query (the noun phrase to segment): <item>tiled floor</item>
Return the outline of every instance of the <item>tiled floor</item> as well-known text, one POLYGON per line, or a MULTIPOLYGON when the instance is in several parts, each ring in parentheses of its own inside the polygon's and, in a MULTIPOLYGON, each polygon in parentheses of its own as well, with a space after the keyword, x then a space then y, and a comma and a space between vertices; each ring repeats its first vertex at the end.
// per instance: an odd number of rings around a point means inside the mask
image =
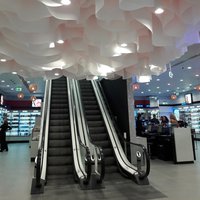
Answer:
POLYGON ((84 191, 79 189, 78 185, 73 185, 59 188, 47 187, 45 190, 45 194, 41 195, 30 195, 31 179, 32 179, 34 164, 30 162, 29 151, 29 147, 27 143, 20 143, 16 144, 9 144, 9 152, 0 153, 0 200, 13 200, 17 199, 24 200, 46 200, 44 199, 52 200, 56 199, 57 200, 83 199, 87 200, 94 199, 124 200, 129 199, 146 199, 179 200, 200 200, 200 142, 198 148, 196 149, 197 161, 193 164, 174 164, 171 162, 162 161, 157 159, 151 161, 151 172, 149 176, 150 185, 149 187, 143 186, 139 186, 128 180, 123 182, 117 181, 115 182, 105 183, 106 188, 100 190, 84 191), (152 190, 151 191, 151 186, 161 192, 156 194, 156 190, 152 190), (143 191, 143 195, 141 197, 141 191, 143 191), (165 198, 162 194, 163 194, 167 197, 165 198))

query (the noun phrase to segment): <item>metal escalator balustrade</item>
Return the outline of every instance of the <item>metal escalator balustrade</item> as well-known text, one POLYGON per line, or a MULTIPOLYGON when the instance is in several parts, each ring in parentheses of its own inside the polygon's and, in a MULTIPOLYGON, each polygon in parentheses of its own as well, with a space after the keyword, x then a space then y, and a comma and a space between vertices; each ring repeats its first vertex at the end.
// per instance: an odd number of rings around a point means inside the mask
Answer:
POLYGON ((109 136, 111 140, 114 151, 121 168, 122 168, 128 176, 129 173, 129 177, 131 177, 136 183, 141 184, 149 184, 147 177, 149 173, 150 169, 150 163, 148 154, 146 148, 142 145, 133 143, 129 143, 129 147, 127 144, 127 141, 125 141, 125 145, 124 146, 129 149, 132 155, 131 156, 131 161, 129 160, 128 159, 123 149, 117 134, 116 130, 109 113, 101 93, 97 83, 96 81, 92 81, 92 84, 99 104, 109 135, 109 136))
POLYGON ((105 177, 107 173, 108 174, 113 173, 118 173, 118 169, 117 164, 111 142, 110 141, 104 121, 94 92, 91 82, 84 80, 80 80, 79 83, 81 95, 82 102, 85 114, 85 117, 88 125, 89 133, 91 137, 92 142, 96 145, 101 147, 103 149, 103 153, 105 166, 105 177))
POLYGON ((76 112, 77 116, 79 133, 82 143, 88 147, 90 151, 90 154, 92 162, 92 169, 90 181, 90 187, 93 189, 102 187, 101 186, 101 184, 104 178, 105 172, 104 158, 102 148, 92 143, 89 133, 89 131, 87 123, 85 118, 85 114, 82 103, 80 94, 80 90, 79 86, 78 81, 73 79, 72 81, 74 88, 73 86, 73 91, 75 98, 76 112))

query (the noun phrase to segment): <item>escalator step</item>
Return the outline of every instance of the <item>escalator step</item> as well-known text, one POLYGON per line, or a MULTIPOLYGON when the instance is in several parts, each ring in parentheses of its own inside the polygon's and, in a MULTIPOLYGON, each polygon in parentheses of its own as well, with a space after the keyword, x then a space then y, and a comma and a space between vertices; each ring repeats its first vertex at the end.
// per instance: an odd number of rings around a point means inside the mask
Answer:
POLYGON ((54 166, 63 165, 67 165, 71 164, 71 165, 73 164, 73 160, 72 156, 48 156, 48 166, 54 166))
POLYGON ((57 140, 70 139, 71 141, 71 134, 69 133, 63 132, 65 133, 59 132, 52 132, 54 133, 49 133, 49 140, 57 140))
POLYGON ((105 127, 106 126, 101 126, 103 127, 89 127, 89 131, 92 136, 92 134, 105 133, 107 131, 105 127))
POLYGON ((49 140, 49 144, 48 144, 50 149, 50 147, 57 147, 59 148, 60 147, 69 147, 69 143, 68 140, 49 140))
POLYGON ((62 175, 73 174, 74 167, 71 165, 64 165, 60 166, 48 166, 47 173, 49 175, 62 175))
POLYGON ((59 126, 54 126, 50 125, 49 130, 51 132, 70 132, 70 126, 65 126, 67 125, 63 126, 65 125, 59 126))
POLYGON ((48 151, 48 156, 61 156, 72 155, 72 148, 71 147, 65 148, 67 147, 63 148, 49 148, 48 151))

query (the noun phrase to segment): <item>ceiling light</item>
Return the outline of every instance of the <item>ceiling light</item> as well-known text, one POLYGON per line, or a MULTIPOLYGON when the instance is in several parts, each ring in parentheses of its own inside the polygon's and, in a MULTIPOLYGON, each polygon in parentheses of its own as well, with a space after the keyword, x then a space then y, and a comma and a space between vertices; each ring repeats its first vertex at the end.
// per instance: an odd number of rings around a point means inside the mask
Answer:
POLYGON ((171 90, 166 90, 168 92, 171 90))
POLYGON ((194 75, 197 77, 199 77, 199 74, 194 75))
POLYGON ((94 76, 93 79, 94 80, 98 80, 98 76, 94 76))
POLYGON ((143 92, 142 90, 141 94, 145 93, 143 92))
POLYGON ((138 90, 140 87, 141 86, 137 83, 134 83, 132 86, 133 91, 134 90, 138 90))
POLYGON ((64 40, 58 40, 57 43, 59 44, 63 44, 64 42, 64 40))
POLYGON ((164 11, 165 10, 161 8, 157 8, 154 12, 156 14, 162 14, 164 11))
POLYGON ((177 89, 180 89, 178 86, 177 89))
POLYGON ((149 93, 151 90, 152 89, 148 89, 149 93))
POLYGON ((122 47, 126 47, 128 45, 126 43, 122 43, 121 46, 122 47))
POLYGON ((189 66, 188 68, 187 66, 187 69, 191 69, 193 68, 189 66))
POLYGON ((7 87, 10 87, 10 85, 7 85, 7 87))
POLYGON ((150 82, 151 78, 152 80, 151 76, 138 76, 137 79, 138 82, 141 83, 150 82))
POLYGON ((182 82, 184 80, 182 79, 179 81, 182 82))
POLYGON ((158 89, 161 87, 157 86, 157 90, 158 89))
POLYGON ((2 80, 1 83, 2 81, 2 83, 6 81, 2 80))
POLYGON ((12 74, 17 74, 17 72, 12 72, 12 74))
POLYGON ((174 94, 173 94, 170 96, 171 100, 176 100, 177 98, 178 97, 174 94))
POLYGON ((161 92, 157 92, 160 94, 161 94, 161 92))
POLYGON ((156 79, 156 81, 160 81, 160 79, 156 79))
POLYGON ((11 90, 14 90, 14 88, 11 88, 11 90))
POLYGON ((192 84, 189 84, 189 86, 192 86, 192 84))
POLYGON ((58 73, 53 74, 56 76, 57 76, 61 75, 58 73))
POLYGON ((149 85, 148 81, 146 84, 147 85, 149 85))
POLYGON ((169 83, 166 85, 170 86, 172 84, 169 83))
POLYGON ((61 0, 61 3, 64 5, 70 5, 71 3, 71 1, 69 0, 61 0))
POLYGON ((52 42, 49 44, 49 48, 55 48, 55 44, 56 43, 52 42))
POLYGON ((4 59, 0 59, 1 62, 6 62, 8 60, 4 59))

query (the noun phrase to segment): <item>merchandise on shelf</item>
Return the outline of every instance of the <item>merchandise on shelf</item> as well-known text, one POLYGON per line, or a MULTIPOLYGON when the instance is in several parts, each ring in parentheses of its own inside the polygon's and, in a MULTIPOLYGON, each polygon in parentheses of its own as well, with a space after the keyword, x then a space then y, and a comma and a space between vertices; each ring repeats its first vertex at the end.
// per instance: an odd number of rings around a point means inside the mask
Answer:
POLYGON ((8 120, 9 123, 12 128, 10 131, 7 131, 7 136, 29 136, 32 132, 32 130, 35 124, 36 117, 39 116, 40 116, 40 111, 36 110, 12 110, 14 111, 9 111, 7 112, 8 120))

